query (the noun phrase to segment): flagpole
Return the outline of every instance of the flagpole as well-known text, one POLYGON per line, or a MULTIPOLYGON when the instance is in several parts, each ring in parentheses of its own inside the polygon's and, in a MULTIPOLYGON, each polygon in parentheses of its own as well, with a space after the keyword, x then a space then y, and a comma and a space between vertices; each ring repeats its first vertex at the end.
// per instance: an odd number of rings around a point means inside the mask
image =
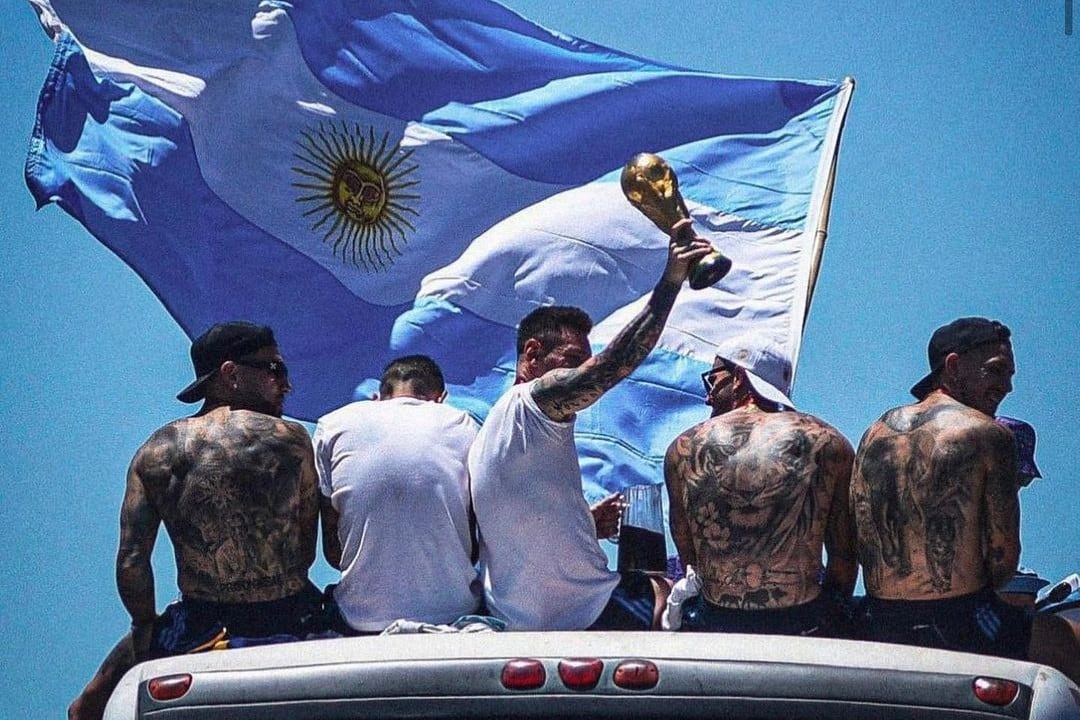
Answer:
POLYGON ((791 367, 790 388, 794 388, 802 339, 809 313, 809 309, 820 271, 827 235, 831 204, 835 180, 841 135, 855 86, 855 79, 847 75, 842 81, 838 89, 837 102, 828 126, 809 210, 803 255, 804 259, 800 266, 799 277, 806 277, 805 295, 795 297, 795 311, 791 320, 791 334, 788 338, 791 367), (812 237, 806 237, 811 232, 808 227, 813 227, 812 237))
POLYGON ((814 233, 814 243, 811 251, 813 257, 807 289, 805 309, 803 316, 802 330, 805 330, 813 296, 818 278, 826 242, 839 152, 839 142, 855 85, 854 77, 848 76, 843 79, 843 89, 837 113, 838 118, 835 137, 835 144, 831 151, 832 156, 823 194, 820 215, 814 233))

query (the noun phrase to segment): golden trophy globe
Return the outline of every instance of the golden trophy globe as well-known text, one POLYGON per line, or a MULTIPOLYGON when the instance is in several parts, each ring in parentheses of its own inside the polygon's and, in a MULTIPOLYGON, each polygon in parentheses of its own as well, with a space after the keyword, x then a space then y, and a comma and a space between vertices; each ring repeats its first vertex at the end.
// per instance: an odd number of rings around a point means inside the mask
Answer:
MULTIPOLYGON (((669 234, 675 223, 690 216, 683 199, 678 190, 678 180, 676 174, 662 157, 651 153, 639 153, 632 157, 624 168, 621 175, 621 188, 629 202, 665 233, 669 234)), ((692 265, 689 274, 689 284, 692 289, 703 289, 716 283, 728 273, 732 264, 730 259, 715 250, 692 265)), ((693 237, 693 230, 688 225, 680 234, 680 239, 688 243, 693 237)))

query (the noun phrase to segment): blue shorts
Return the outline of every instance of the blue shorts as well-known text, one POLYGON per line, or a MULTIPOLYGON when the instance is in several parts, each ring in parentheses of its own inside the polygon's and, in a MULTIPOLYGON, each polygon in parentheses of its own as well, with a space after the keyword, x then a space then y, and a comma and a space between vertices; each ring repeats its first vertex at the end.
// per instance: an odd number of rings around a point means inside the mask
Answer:
POLYGON ((253 644, 299 640, 324 632, 322 593, 311 584, 296 594, 273 601, 244 603, 219 603, 190 598, 185 598, 170 604, 154 623, 150 654, 155 657, 182 654, 199 650, 219 639, 228 639, 230 647, 253 644))
POLYGON ((1023 609, 1006 603, 990 588, 972 594, 948 599, 908 601, 867 598, 859 625, 862 639, 999 656, 1022 660, 1027 659, 1027 649, 1030 641, 1033 615, 1023 609))
POLYGON ((656 595, 650 575, 642 570, 622 571, 620 581, 598 619, 587 629, 592 630, 652 630, 656 595))
POLYGON ((824 589, 815 599, 805 603, 785 608, 753 610, 736 609, 713 605, 701 595, 683 602, 682 630, 692 632, 719 632, 824 637, 850 637, 847 609, 842 600, 824 589))

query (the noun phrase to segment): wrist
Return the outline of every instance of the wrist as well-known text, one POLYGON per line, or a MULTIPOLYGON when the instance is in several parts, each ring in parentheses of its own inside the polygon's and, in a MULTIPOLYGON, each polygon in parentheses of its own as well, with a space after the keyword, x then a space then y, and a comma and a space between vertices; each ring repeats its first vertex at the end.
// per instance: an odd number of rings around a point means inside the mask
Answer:
POLYGON ((681 282, 677 283, 665 276, 657 283, 653 291, 650 304, 655 308, 670 309, 681 287, 681 282))
POLYGON ((148 618, 133 618, 131 624, 131 629, 133 630, 144 629, 152 625, 155 619, 153 616, 148 618))

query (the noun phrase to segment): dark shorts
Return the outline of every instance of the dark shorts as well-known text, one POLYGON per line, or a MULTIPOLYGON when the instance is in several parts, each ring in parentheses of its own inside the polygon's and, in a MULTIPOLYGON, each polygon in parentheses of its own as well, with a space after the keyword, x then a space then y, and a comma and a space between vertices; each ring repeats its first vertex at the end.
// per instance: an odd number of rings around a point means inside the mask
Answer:
POLYGON ((985 589, 975 594, 939 600, 904 601, 866 598, 860 624, 860 637, 868 640, 961 651, 1026 660, 1033 619, 1031 614, 1000 599, 992 589, 985 589))
POLYGON ((150 653, 154 656, 174 655, 212 648, 216 642, 228 642, 227 647, 299 640, 325 632, 321 592, 310 584, 300 592, 275 601, 244 603, 219 603, 190 598, 184 598, 169 605, 155 623, 150 653))
POLYGON ((622 572, 620 582, 613 591, 610 599, 598 618, 588 630, 652 630, 655 604, 655 592, 652 581, 648 573, 633 570, 622 572))
POLYGON ((786 608, 753 610, 735 609, 713 605, 701 595, 683 602, 682 630, 692 632, 719 632, 824 637, 850 637, 848 612, 843 600, 826 591, 822 591, 817 598, 806 603, 786 608))

